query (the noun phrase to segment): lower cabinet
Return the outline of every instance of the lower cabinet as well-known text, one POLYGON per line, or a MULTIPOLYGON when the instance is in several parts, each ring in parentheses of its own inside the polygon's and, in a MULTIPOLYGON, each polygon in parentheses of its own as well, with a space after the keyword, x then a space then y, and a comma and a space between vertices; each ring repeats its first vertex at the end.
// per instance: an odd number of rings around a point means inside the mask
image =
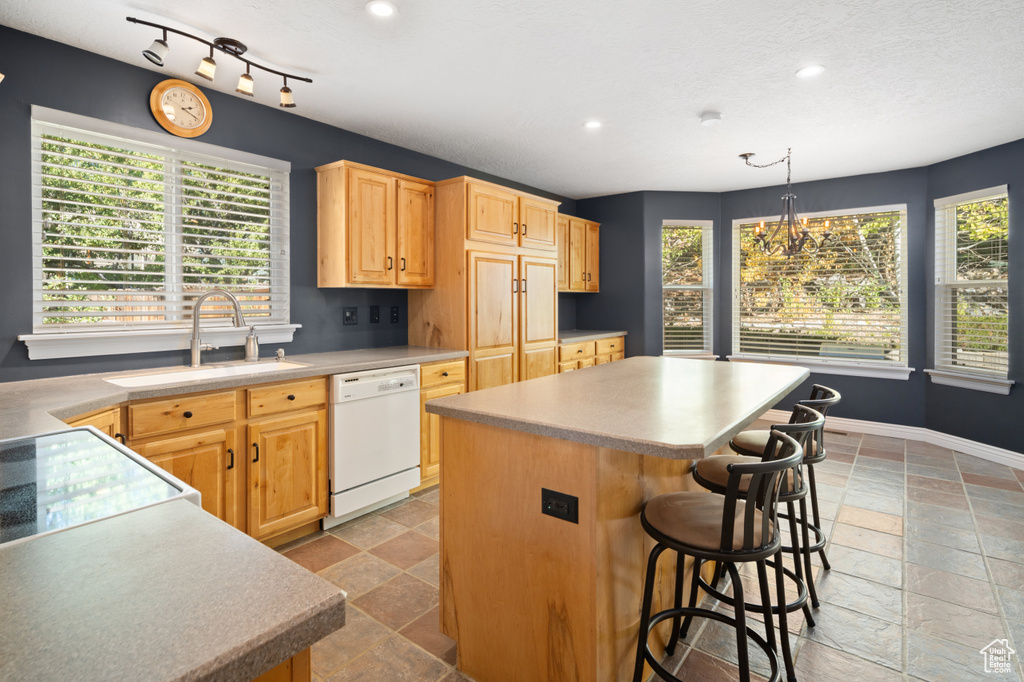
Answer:
POLYGON ((421 483, 417 490, 431 486, 439 482, 441 462, 440 457, 440 419, 437 415, 426 413, 426 401, 466 392, 466 359, 440 362, 421 365, 420 418, 420 463, 421 483))
POLYGON ((252 682, 309 682, 311 678, 311 649, 307 648, 271 670, 256 678, 252 682))
POLYGON ((328 508, 328 453, 326 409, 318 409, 259 421, 248 424, 249 464, 249 534, 259 541, 324 517, 328 508))
POLYGON ((244 497, 244 455, 237 451, 236 429, 231 428, 211 430, 183 436, 161 439, 139 444, 133 442, 132 447, 136 452, 200 492, 203 509, 213 515, 244 532, 246 528, 244 497))
POLYGON ((562 373, 624 359, 624 346, 625 338, 621 336, 596 340, 563 344, 559 345, 559 359, 558 372, 562 373))
POLYGON ((124 441, 122 425, 122 407, 115 407, 74 417, 66 422, 70 427, 91 426, 113 438, 124 441))

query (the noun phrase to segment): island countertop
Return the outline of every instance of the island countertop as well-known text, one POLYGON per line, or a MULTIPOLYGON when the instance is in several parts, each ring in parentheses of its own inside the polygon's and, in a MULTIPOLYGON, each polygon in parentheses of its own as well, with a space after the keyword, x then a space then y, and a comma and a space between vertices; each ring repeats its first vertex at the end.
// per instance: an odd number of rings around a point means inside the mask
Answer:
POLYGON ((430 413, 560 439, 672 459, 697 459, 707 456, 726 443, 738 429, 747 426, 810 375, 808 369, 792 366, 640 356, 581 370, 428 401, 425 409, 430 413))
POLYGON ((0 546, 0 580, 4 593, 4 616, 0 621, 0 679, 28 680, 250 680, 343 626, 345 618, 346 595, 333 585, 185 501, 175 500, 21 543, 0 546))

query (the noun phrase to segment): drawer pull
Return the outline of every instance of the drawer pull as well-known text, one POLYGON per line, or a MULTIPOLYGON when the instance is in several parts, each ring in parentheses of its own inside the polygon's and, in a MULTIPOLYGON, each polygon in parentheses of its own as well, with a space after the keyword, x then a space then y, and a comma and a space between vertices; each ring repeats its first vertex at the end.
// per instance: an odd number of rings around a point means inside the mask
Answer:
POLYGON ((615 348, 615 344, 610 344, 610 348, 615 348))
POLYGON ((126 444, 126 440, 124 434, 120 433, 115 433, 113 438, 120 440, 121 444, 126 444))
POLYGON ((518 232, 519 226, 517 222, 514 222, 513 225, 514 227, 513 234, 518 234, 518 232))
POLYGON ((255 449, 255 458, 252 460, 254 464, 259 462, 259 446, 258 442, 253 442, 253 446, 255 449))
POLYGON ((234 468, 234 453, 233 449, 228 449, 227 452, 228 452, 230 456, 230 460, 229 464, 227 467, 228 471, 229 470, 234 468))
POLYGON ((189 419, 193 417, 193 413, 190 411, 186 411, 182 414, 184 418, 189 419))
POLYGON ((581 349, 580 348, 577 352, 578 354, 582 354, 584 351, 581 349))
POLYGON ((442 376, 446 377, 449 376, 449 372, 446 371, 442 373, 442 376))
POLYGON ((286 398, 290 401, 294 401, 296 398, 297 397, 293 394, 289 394, 286 398))

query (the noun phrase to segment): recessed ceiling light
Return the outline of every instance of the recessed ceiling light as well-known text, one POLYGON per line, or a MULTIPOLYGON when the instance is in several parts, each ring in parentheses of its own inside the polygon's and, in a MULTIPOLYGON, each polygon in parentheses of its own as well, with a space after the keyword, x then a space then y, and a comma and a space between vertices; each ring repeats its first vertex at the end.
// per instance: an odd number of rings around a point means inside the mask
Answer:
POLYGON ((382 17, 389 17, 394 15, 398 10, 396 6, 391 2, 387 0, 372 0, 366 4, 366 8, 369 13, 375 16, 382 17))
POLYGON ((710 111, 705 111, 699 117, 700 125, 707 127, 711 127, 719 125, 722 120, 722 115, 720 112, 710 111))
POLYGON ((800 78, 810 78, 819 75, 825 71, 825 67, 821 65, 809 65, 797 71, 796 76, 800 78))
POLYGON ((603 124, 597 120, 590 120, 585 123, 585 128, 594 130, 600 128, 603 124))

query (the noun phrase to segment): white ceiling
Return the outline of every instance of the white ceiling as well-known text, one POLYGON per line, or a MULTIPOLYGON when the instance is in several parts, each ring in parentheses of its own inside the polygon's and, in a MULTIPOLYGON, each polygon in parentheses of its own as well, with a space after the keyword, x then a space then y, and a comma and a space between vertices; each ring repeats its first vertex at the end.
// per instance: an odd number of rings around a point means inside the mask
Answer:
MULTIPOLYGON (((367 14, 364 0, 88 0, 1 0, 0 23, 211 88, 192 73, 205 51, 203 45, 171 35, 167 66, 159 70, 140 55, 159 32, 124 21, 127 15, 165 24, 209 38, 225 35, 247 43, 252 60, 314 78, 314 84, 292 83, 300 115, 574 198, 641 190, 722 191, 784 183, 784 166, 762 171, 745 167, 737 154, 756 151, 755 162, 771 162, 793 147, 793 182, 920 166, 1024 137, 1024 3, 1019 0, 697 0, 394 0, 400 12, 388 21, 367 14), (724 119, 718 128, 701 128, 696 119, 703 110, 720 110, 724 119), (828 67, 824 74, 806 82, 793 76, 798 69, 814 62, 828 67), (585 130, 582 123, 593 118, 605 123, 598 131, 585 130)), ((280 80, 255 71, 257 102, 276 107, 280 80)), ((228 56, 219 56, 216 90, 233 93, 240 71, 228 56)))

